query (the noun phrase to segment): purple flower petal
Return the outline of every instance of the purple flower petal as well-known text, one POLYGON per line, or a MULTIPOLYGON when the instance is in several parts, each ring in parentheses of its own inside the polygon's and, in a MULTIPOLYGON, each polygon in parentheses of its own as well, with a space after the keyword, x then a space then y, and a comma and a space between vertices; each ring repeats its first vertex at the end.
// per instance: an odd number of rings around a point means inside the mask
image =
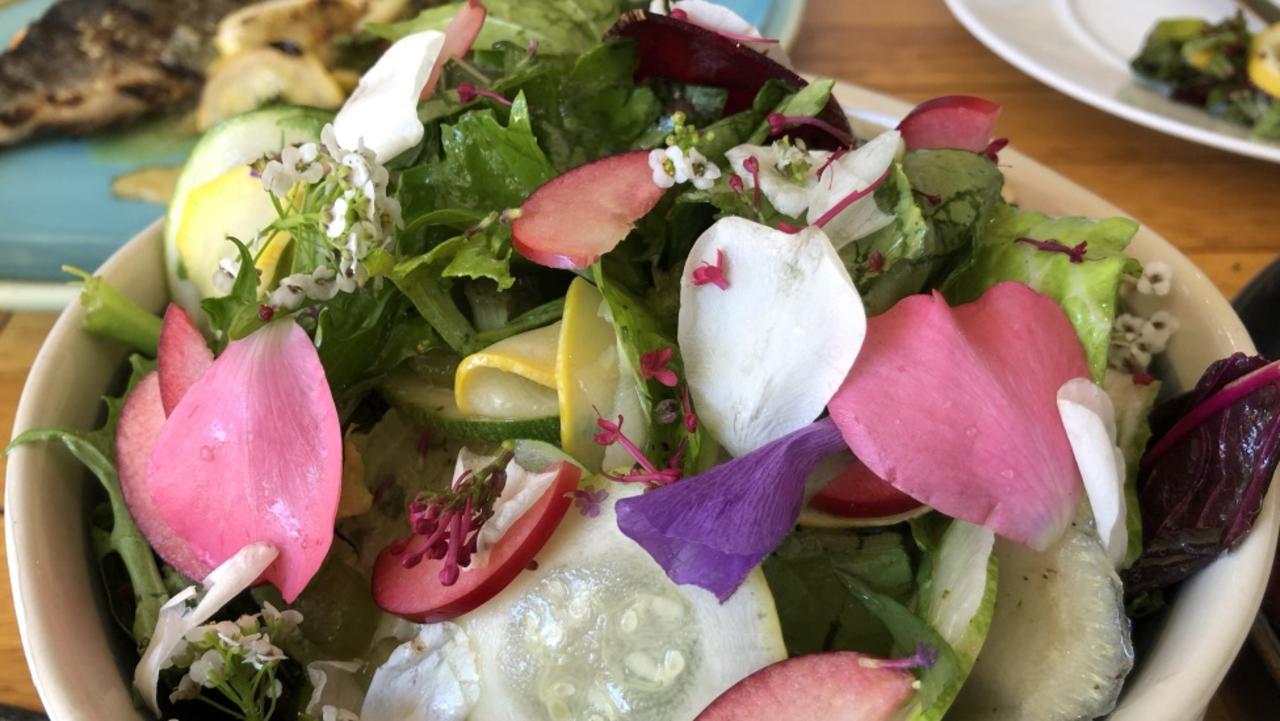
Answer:
POLYGON ((832 420, 822 419, 704 473, 641 495, 619 500, 616 505, 619 530, 642 546, 676 583, 696 585, 714 593, 723 603, 729 598, 755 566, 780 543, 796 522, 803 502, 804 479, 823 458, 847 448, 832 420))

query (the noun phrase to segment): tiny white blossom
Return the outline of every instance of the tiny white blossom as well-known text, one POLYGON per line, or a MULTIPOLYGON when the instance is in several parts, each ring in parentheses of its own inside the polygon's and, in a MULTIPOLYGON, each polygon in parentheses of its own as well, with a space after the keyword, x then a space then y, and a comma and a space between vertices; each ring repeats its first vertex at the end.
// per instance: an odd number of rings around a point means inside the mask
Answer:
POLYGON ((320 717, 321 721, 361 721, 358 715, 345 709, 341 709, 330 705, 322 706, 320 717))
POLYGON ((183 700, 191 700, 197 698, 201 692, 202 686, 194 681, 189 674, 182 676, 177 687, 170 693, 169 698, 170 702, 175 702, 183 700))
POLYGON ((283 279, 278 288, 271 293, 268 300, 271 306, 278 309, 291 310, 297 309, 306 298, 306 293, 303 279, 310 277, 303 274, 294 274, 283 279))
POLYGON ((663 149, 652 149, 649 154, 648 158, 654 184, 661 188, 665 189, 673 187, 676 183, 675 175, 677 170, 670 162, 666 153, 663 149))
POLYGON ((261 181, 265 189, 278 197, 284 197, 291 191, 297 180, 297 176, 290 172, 279 160, 272 160, 267 162, 261 173, 261 181))
POLYGON ((256 669, 260 669, 269 664, 277 663, 286 659, 282 650, 275 646, 267 636, 260 634, 254 634, 241 640, 239 647, 244 652, 244 662, 250 664, 256 669))
POLYGON ((224 660, 221 652, 216 649, 210 649, 199 658, 193 662, 188 670, 188 675, 192 682, 202 687, 213 688, 219 685, 224 679, 224 660))
POLYGON ((689 175, 694 187, 700 190, 709 190, 721 175, 720 168, 704 156, 696 149, 691 149, 688 154, 689 175))
POLYGON ((327 212, 331 220, 327 223, 325 232, 328 237, 337 239, 342 236, 347 229, 348 221, 347 215, 349 208, 349 204, 346 198, 338 197, 330 207, 327 212))
POLYGON ((1142 275, 1137 282, 1137 289, 1139 293, 1146 295, 1164 296, 1170 292, 1172 284, 1172 270, 1167 263, 1160 261, 1153 261, 1144 265, 1142 275))
POLYGON ((322 129, 321 134, 321 141, 329 155, 334 157, 338 157, 344 152, 337 139, 335 129, 333 123, 326 123, 322 129))
POLYGON ((240 257, 237 255, 232 257, 224 258, 219 261, 218 268, 214 273, 213 278, 213 287, 220 293, 225 294, 230 292, 233 287, 240 268, 240 257))

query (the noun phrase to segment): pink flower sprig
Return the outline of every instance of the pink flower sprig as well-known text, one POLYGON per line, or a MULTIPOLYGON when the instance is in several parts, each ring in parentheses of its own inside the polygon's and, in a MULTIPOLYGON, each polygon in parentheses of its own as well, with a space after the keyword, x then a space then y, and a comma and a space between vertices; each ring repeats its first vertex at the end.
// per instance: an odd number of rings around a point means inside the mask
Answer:
POLYGON ((687 432, 691 434, 696 433, 698 428, 698 419, 693 410, 689 387, 687 383, 681 388, 681 403, 684 426, 687 432))
POLYGON ((438 574, 438 580, 444 587, 457 583, 462 568, 468 567, 477 548, 479 531, 493 514, 493 506, 506 484, 506 467, 513 457, 513 452, 506 451, 491 463, 475 472, 466 471, 454 481, 451 490, 421 494, 408 505, 408 519, 412 535, 390 548, 392 554, 404 556, 399 560, 405 569, 413 568, 426 559, 444 561, 438 574))
POLYGON ((674 371, 667 367, 674 355, 674 350, 670 346, 643 353, 640 358, 640 370, 642 378, 646 380, 655 380, 667 387, 675 387, 678 382, 678 378, 674 371))
POLYGON ((1070 263, 1075 264, 1083 263, 1087 249, 1087 241, 1083 241, 1072 248, 1055 240, 1039 240, 1028 237, 1019 237, 1014 242, 1029 244, 1041 251, 1062 253, 1068 256, 1070 263))
POLYGON ((753 203, 756 210, 759 211, 761 206, 761 199, 760 166, 759 159, 754 156, 749 156, 742 161, 743 169, 747 171, 751 176, 753 180, 753 203))
POLYGON ((785 115, 775 112, 766 116, 772 136, 782 135, 787 129, 802 126, 814 127, 834 137, 842 146, 851 147, 855 144, 854 138, 839 128, 820 118, 806 115, 785 115))
POLYGON ((872 193, 882 185, 888 178, 893 169, 891 165, 874 181, 864 188, 852 192, 843 198, 830 208, 811 224, 821 228, 831 221, 853 203, 872 193))
MULTIPOLYGON (((721 248, 716 255, 716 261, 713 265, 704 260, 692 273, 692 281, 695 286, 714 285, 722 290, 728 290, 729 282, 725 274, 725 260, 724 253, 721 248)), ((665 385, 674 386, 674 382, 665 385)))
POLYGON ((479 97, 484 97, 504 105, 509 106, 513 104, 511 100, 500 94, 492 90, 480 88, 469 82, 459 83, 457 90, 459 99, 463 104, 471 103, 479 97))
POLYGON ((842 146, 833 151, 824 162, 816 171, 816 178, 821 180, 823 173, 848 152, 847 148, 842 146))
POLYGON ((928 669, 936 665, 939 659, 939 651, 933 645, 922 642, 916 646, 914 655, 898 659, 886 659, 864 658, 859 663, 866 668, 876 668, 901 670, 922 669, 928 669))
POLYGON ((680 465, 683 458, 683 443, 666 467, 659 469, 635 443, 622 432, 624 418, 620 415, 616 423, 602 417, 598 417, 597 424, 601 431, 594 436, 593 441, 599 445, 606 447, 617 443, 632 457, 641 470, 619 475, 607 472, 603 473, 605 477, 616 482, 643 483, 653 488, 664 486, 679 480, 683 475, 680 465))

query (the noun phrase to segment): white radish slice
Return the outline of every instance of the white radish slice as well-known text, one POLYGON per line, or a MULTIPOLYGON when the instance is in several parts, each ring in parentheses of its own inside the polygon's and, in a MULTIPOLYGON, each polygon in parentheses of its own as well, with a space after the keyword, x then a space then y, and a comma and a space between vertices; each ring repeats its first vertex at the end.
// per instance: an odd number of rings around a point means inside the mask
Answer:
POLYGON ((280 554, 272 544, 259 543, 246 546, 212 571, 202 582, 203 595, 192 609, 187 604, 198 596, 196 586, 191 586, 178 593, 161 607, 153 636, 135 670, 134 686, 152 711, 158 715, 157 690, 159 673, 166 666, 171 655, 188 632, 204 623, 233 598, 254 583, 280 554))
POLYGON ((949 721, 1080 721, 1104 716, 1113 709, 1123 683, 1134 662, 1129 621, 1125 614, 1121 582, 1087 519, 1073 523, 1061 540, 1042 553, 1003 539, 996 542, 999 579, 995 611, 988 636, 964 688, 945 718, 949 721))
POLYGON ((810 423, 818 417, 851 368, 866 334, 866 317, 862 302, 841 260, 823 231, 813 226, 792 235, 736 216, 720 219, 694 243, 682 275, 678 339, 698 417, 729 452, 737 457, 810 423), (721 253, 728 288, 695 284, 692 273, 703 264, 715 264, 721 253))
POLYGON ((1128 536, 1126 523, 1125 460, 1123 453, 1116 445, 1116 419, 1112 401, 1103 389, 1088 379, 1078 378, 1067 382, 1057 391, 1057 405, 1076 461, 1080 471, 1099 535, 1108 555, 1116 567, 1121 566, 1127 554, 1128 536))
POLYGON ((475 706, 480 696, 481 686, 476 656, 469 637, 461 627, 452 622, 421 625, 416 636, 395 649, 388 660, 374 672, 359 718, 370 721, 463 721, 475 706))
MULTIPOLYGON (((902 146, 901 134, 895 129, 882 133, 855 150, 833 161, 813 187, 806 219, 812 225, 839 203, 853 193, 864 190, 881 179, 901 152, 902 146)), ((834 246, 838 249, 891 223, 894 217, 880 210, 876 203, 874 195, 870 193, 851 204, 826 223, 824 227, 834 246)))
POLYGON ((361 78, 358 86, 334 119, 334 128, 338 144, 345 149, 356 149, 360 143, 373 152, 378 160, 384 163, 420 142, 425 131, 417 112, 419 97, 445 45, 446 35, 437 31, 422 31, 395 41, 361 78))

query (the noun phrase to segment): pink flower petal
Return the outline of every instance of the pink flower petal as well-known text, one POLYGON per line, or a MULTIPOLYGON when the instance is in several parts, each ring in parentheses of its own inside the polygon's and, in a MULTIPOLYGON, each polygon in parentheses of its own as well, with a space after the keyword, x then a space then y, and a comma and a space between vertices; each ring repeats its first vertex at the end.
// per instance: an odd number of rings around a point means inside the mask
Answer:
POLYGON ((280 590, 286 601, 292 601, 316 573, 330 547, 341 484, 342 440, 336 409, 318 356, 307 334, 291 320, 271 323, 243 340, 232 342, 175 408, 160 433, 147 466, 146 481, 158 514, 176 534, 186 540, 203 563, 216 567, 249 543, 265 542, 275 545, 281 554, 263 576, 280 590))
POLYGON ((950 516, 989 527, 1003 537, 1043 550, 1069 525, 1081 495, 1082 481, 1056 406, 1056 392, 1069 379, 1089 376, 1083 351, 1068 319, 1055 302, 1021 284, 1008 282, 996 285, 975 302, 950 309, 940 295, 907 297, 887 312, 869 319, 866 341, 847 379, 830 404, 830 411, 851 449, 872 471, 902 491, 950 516))

